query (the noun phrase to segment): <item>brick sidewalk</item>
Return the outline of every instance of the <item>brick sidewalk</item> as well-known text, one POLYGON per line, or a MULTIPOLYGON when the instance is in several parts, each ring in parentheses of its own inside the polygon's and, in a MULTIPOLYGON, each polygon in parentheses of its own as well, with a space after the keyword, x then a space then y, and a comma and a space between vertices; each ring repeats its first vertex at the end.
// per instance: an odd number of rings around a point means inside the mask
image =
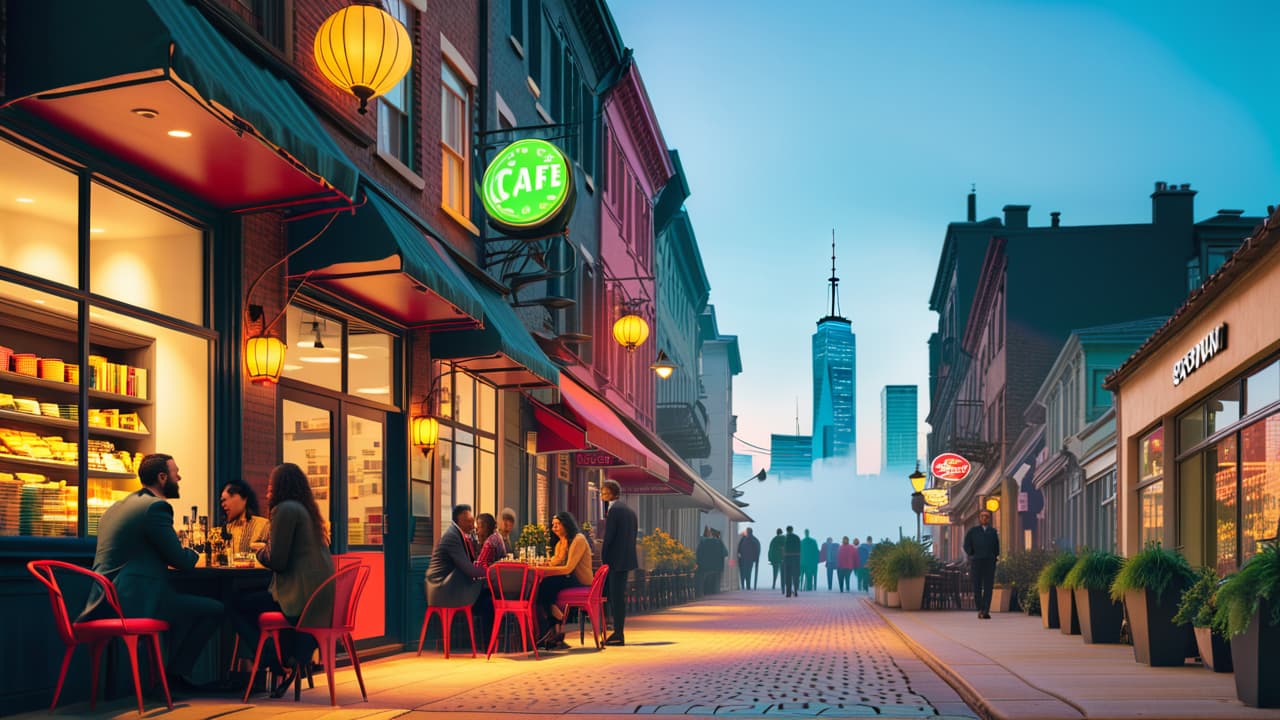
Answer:
MULTIPOLYGON (((690 604, 628 621, 628 646, 599 652, 590 645, 578 647, 576 632, 568 637, 573 649, 536 660, 519 655, 495 656, 491 662, 456 653, 448 662, 435 653, 399 655, 363 665, 370 702, 361 703, 353 672, 343 668, 337 673, 339 709, 330 711, 322 674, 315 689, 304 691, 302 704, 256 696, 248 707, 230 699, 182 701, 171 714, 150 700, 148 716, 187 718, 226 717, 235 719, 272 716, 287 720, 381 718, 458 719, 572 714, 575 720, 637 713, 653 717, 938 717, 975 718, 963 702, 859 596, 817 591, 789 600, 774 592, 762 591, 721 594, 690 604)), ((96 717, 138 717, 128 699, 106 705, 96 717)), ((85 705, 60 709, 59 715, 89 716, 85 705)), ((30 718, 48 718, 46 713, 31 713, 30 718)))

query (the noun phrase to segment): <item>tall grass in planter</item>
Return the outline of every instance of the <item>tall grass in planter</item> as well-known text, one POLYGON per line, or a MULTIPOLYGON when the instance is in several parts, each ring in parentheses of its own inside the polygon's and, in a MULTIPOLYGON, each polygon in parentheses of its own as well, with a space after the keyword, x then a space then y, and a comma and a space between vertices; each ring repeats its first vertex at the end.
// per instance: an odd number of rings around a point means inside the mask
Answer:
POLYGON ((1060 551, 1042 569, 1037 579, 1037 585, 1043 626, 1045 629, 1060 628, 1061 620, 1056 588, 1060 585, 1077 561, 1075 554, 1069 551, 1060 551))
POLYGON ((1256 555, 1250 558, 1238 572, 1228 577, 1218 589, 1215 597, 1218 606, 1214 616, 1213 627, 1229 638, 1238 698, 1247 705, 1258 707, 1280 707, 1280 550, 1275 542, 1264 543, 1256 555))
POLYGON ((1194 637, 1189 627, 1177 626, 1173 622, 1183 591, 1194 582, 1195 574, 1183 556, 1156 543, 1150 543, 1140 552, 1126 560, 1111 587, 1111 598, 1124 601, 1133 641, 1135 661, 1154 666, 1175 666, 1184 664, 1186 656, 1195 653, 1194 637))
POLYGON ((894 577, 903 610, 919 610, 922 605, 926 572, 928 568, 928 554, 923 545, 910 538, 900 540, 889 555, 888 560, 889 571, 894 577))
POLYGON ((1119 642, 1120 633, 1123 620, 1123 605, 1110 597, 1110 588, 1123 563, 1123 558, 1103 550, 1083 553, 1064 579, 1062 586, 1073 594, 1081 633, 1086 644, 1119 642))
POLYGON ((1226 636, 1211 627, 1217 606, 1215 597, 1220 581, 1215 571, 1211 568, 1206 567, 1199 570, 1196 581, 1182 595, 1177 612, 1173 619, 1174 624, 1191 626, 1195 635, 1197 647, 1204 667, 1214 672, 1231 672, 1233 667, 1229 642, 1226 636))

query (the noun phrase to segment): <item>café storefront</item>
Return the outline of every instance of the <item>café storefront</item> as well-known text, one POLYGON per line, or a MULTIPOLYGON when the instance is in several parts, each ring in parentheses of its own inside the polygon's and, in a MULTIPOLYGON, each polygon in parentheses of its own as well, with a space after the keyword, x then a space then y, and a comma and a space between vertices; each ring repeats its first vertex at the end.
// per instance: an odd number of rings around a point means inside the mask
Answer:
POLYGON ((1106 383, 1116 397, 1119 551, 1128 556, 1154 540, 1183 553, 1192 565, 1213 567, 1221 574, 1232 572, 1257 551, 1260 542, 1275 537, 1280 519, 1280 329, 1273 320, 1280 294, 1280 216, 1273 215, 1106 383))

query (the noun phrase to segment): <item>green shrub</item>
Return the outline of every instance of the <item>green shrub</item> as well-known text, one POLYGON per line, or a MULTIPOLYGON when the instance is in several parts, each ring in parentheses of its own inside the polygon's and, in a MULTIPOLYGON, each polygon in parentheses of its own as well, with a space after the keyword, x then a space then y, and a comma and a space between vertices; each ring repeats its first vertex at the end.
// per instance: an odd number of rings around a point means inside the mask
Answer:
POLYGON ((1029 550, 1015 551, 1001 556, 997 561, 995 573, 995 583, 1008 587, 1014 593, 1023 611, 1029 614, 1037 614, 1039 610, 1037 579, 1041 570, 1053 557, 1052 552, 1039 548, 1029 550))
POLYGON ((1109 590, 1123 563, 1123 559, 1113 553, 1102 551, 1093 551, 1083 553, 1059 586, 1070 589, 1109 590))
POLYGON ((1280 623, 1280 550, 1275 542, 1263 543, 1257 554, 1250 558, 1238 572, 1228 576, 1217 590, 1216 597, 1217 606, 1211 626, 1228 639, 1245 631, 1252 616, 1258 609, 1260 600, 1264 598, 1270 602, 1271 608, 1269 624, 1273 626, 1280 623))
POLYGON ((1111 587, 1111 599, 1118 601, 1122 600, 1125 592, 1131 590, 1146 589, 1155 592, 1158 600, 1162 601, 1165 591, 1172 585, 1189 584, 1195 580, 1195 573, 1183 556, 1175 551, 1164 549, 1157 541, 1149 544, 1143 550, 1126 560, 1111 587))
POLYGON ((1213 568, 1205 567, 1198 571, 1196 582, 1184 591, 1177 612, 1173 618, 1173 622, 1178 625, 1190 624, 1194 627, 1209 627, 1212 623, 1213 617, 1217 606, 1215 596, 1220 581, 1213 568))
POLYGON ((1077 562, 1077 556, 1072 551, 1059 551, 1041 571, 1037 579, 1037 589, 1039 593, 1051 592, 1053 588, 1061 585, 1067 575, 1077 562))
POLYGON ((909 578, 923 577, 929 567, 928 556, 923 545, 910 538, 904 538, 898 542, 888 556, 888 571, 893 575, 892 586, 896 588, 898 580, 909 578))
POLYGON ((896 580, 889 571, 888 560, 896 545, 887 538, 874 545, 868 557, 867 568, 873 585, 882 589, 896 591, 896 580))

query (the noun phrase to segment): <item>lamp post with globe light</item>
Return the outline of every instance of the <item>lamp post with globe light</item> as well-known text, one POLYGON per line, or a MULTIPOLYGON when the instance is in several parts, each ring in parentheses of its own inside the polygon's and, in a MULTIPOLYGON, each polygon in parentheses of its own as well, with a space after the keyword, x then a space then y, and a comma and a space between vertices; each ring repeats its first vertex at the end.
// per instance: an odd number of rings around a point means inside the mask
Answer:
POLYGON ((911 504, 912 510, 917 516, 917 529, 916 538, 917 542, 921 542, 921 515, 925 506, 925 501, 923 493, 927 480, 927 475, 923 473, 919 470, 919 462, 917 461, 915 471, 908 476, 914 490, 911 496, 911 504))

